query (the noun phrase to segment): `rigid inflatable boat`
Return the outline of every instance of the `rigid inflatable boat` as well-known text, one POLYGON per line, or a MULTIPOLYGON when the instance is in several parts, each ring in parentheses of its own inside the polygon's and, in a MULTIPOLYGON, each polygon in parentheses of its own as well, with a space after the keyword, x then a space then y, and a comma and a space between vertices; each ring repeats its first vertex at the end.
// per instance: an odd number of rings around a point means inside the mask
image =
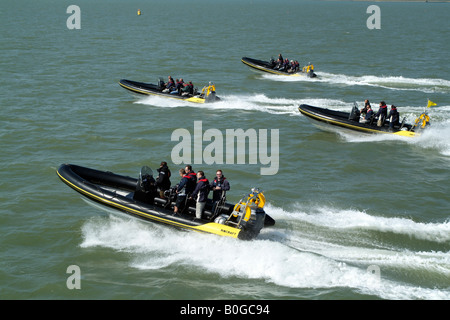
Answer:
POLYGON ((218 203, 207 202, 201 219, 195 218, 195 204, 186 206, 184 211, 174 214, 174 209, 176 193, 173 189, 166 191, 165 200, 159 197, 151 169, 146 166, 142 167, 138 179, 117 174, 107 171, 102 171, 71 164, 63 164, 57 169, 57 174, 64 183, 82 195, 102 205, 122 211, 129 215, 143 220, 165 224, 184 229, 247 240, 256 238, 263 227, 272 226, 276 222, 264 212, 265 199, 262 191, 254 189, 236 204, 227 203, 223 197, 218 203))
POLYGON ((279 75, 292 76, 304 76, 312 78, 317 77, 313 70, 313 66, 311 65, 306 66, 294 72, 287 71, 276 68, 276 63, 272 58, 269 62, 246 57, 243 57, 241 60, 243 63, 254 69, 265 72, 279 75))
POLYGON ((125 79, 119 80, 119 85, 135 94, 142 95, 155 95, 173 99, 182 100, 197 103, 208 103, 218 101, 221 99, 216 96, 215 85, 211 84, 211 83, 207 86, 203 87, 202 91, 198 92, 196 88, 192 94, 186 94, 172 93, 165 90, 164 86, 164 82, 161 78, 158 82, 158 84, 154 84, 134 81, 125 79))
POLYGON ((413 125, 405 123, 405 119, 397 126, 390 128, 388 118, 378 126, 377 120, 373 117, 367 122, 363 123, 361 122, 359 110, 356 105, 353 107, 351 112, 346 112, 338 111, 302 104, 299 108, 300 113, 307 117, 315 125, 319 128, 328 131, 336 131, 332 128, 350 129, 348 130, 372 134, 380 133, 387 134, 391 134, 408 137, 413 137, 419 134, 419 132, 429 125, 429 117, 425 112, 419 116, 413 125))

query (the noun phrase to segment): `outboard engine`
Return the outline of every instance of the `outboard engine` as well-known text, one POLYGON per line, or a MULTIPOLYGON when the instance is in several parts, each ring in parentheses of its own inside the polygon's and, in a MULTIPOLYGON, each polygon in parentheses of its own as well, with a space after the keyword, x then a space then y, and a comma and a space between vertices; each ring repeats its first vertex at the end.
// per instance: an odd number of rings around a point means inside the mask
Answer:
MULTIPOLYGON (((263 228, 266 214, 263 208, 265 204, 265 198, 262 191, 256 188, 253 188, 251 193, 243 197, 234 207, 233 211, 224 224, 237 227, 242 230, 237 237, 241 239, 251 239, 257 236, 262 228, 263 228)), ((216 219, 218 224, 221 222, 221 215, 216 219)))
POLYGON ((312 78, 317 77, 317 76, 314 72, 313 70, 309 70, 307 74, 307 77, 312 78))
POLYGON ((258 208, 251 208, 251 212, 250 219, 242 224, 245 229, 245 232, 240 232, 238 236, 239 238, 244 240, 248 239, 252 239, 256 237, 264 226, 265 217, 266 215, 265 211, 261 208, 257 207, 258 208))
POLYGON ((215 91, 211 91, 205 98, 205 102, 209 103, 210 102, 214 102, 216 99, 216 93, 215 91))
POLYGON ((157 189, 155 179, 153 178, 153 174, 152 169, 147 166, 142 166, 139 177, 137 182, 136 189, 134 194, 133 199, 144 202, 148 203, 153 204, 157 189))
POLYGON ((205 92, 205 102, 213 102, 219 99, 216 97, 215 86, 215 85, 211 82, 210 81, 208 86, 203 88, 201 93, 205 92), (205 91, 206 89, 206 93, 205 91))

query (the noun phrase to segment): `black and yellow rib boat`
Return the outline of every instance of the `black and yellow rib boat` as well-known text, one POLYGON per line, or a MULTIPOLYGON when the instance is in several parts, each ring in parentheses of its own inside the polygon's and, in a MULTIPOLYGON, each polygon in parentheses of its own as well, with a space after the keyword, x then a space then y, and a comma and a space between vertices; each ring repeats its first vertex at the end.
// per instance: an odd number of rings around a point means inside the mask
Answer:
POLYGON ((165 82, 160 79, 157 84, 154 84, 134 81, 125 79, 121 79, 119 82, 119 85, 135 94, 140 95, 153 95, 173 99, 186 101, 196 103, 208 103, 215 102, 220 100, 220 98, 216 96, 215 85, 210 83, 208 86, 203 87, 201 93, 196 90, 191 94, 184 94, 165 92, 164 83, 165 82))
POLYGON ((156 189, 151 169, 146 166, 142 167, 138 179, 117 174, 107 171, 102 171, 71 164, 63 164, 57 169, 57 174, 64 183, 82 195, 100 204, 123 212, 129 215, 143 220, 165 224, 179 228, 246 240, 255 239, 263 227, 275 225, 275 221, 264 212, 265 199, 262 191, 255 189, 235 205, 226 203, 224 199, 216 203, 207 202, 206 206, 201 219, 195 218, 195 206, 187 205, 185 211, 174 215, 173 208, 176 195, 173 189, 167 193, 167 198, 161 199, 156 189))
POLYGON ((295 72, 290 72, 278 69, 274 67, 275 63, 273 60, 269 61, 265 61, 251 58, 247 57, 244 57, 240 59, 243 63, 254 69, 268 73, 280 75, 297 77, 301 76, 305 76, 311 78, 317 77, 317 73, 314 73, 312 65, 306 66, 299 70, 295 72))
POLYGON ((299 108, 300 113, 307 117, 317 128, 327 131, 335 131, 335 129, 348 129, 348 130, 371 134, 376 134, 380 133, 385 134, 392 134, 407 137, 413 137, 419 134, 419 131, 429 125, 429 116, 424 112, 416 121, 413 125, 405 123, 405 118, 399 125, 392 128, 389 127, 389 120, 384 121, 379 127, 377 121, 373 118, 369 121, 364 123, 360 122, 360 117, 358 108, 354 106, 351 112, 345 112, 332 110, 324 108, 316 107, 304 104, 300 104, 299 108))

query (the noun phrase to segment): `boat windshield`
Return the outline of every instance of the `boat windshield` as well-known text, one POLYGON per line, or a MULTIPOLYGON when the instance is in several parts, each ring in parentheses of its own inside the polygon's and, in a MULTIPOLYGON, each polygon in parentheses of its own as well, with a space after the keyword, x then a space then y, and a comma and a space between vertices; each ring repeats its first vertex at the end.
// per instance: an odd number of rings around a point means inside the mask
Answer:
POLYGON ((140 174, 140 178, 148 176, 153 176, 153 172, 151 168, 147 166, 143 166, 141 169, 140 174))

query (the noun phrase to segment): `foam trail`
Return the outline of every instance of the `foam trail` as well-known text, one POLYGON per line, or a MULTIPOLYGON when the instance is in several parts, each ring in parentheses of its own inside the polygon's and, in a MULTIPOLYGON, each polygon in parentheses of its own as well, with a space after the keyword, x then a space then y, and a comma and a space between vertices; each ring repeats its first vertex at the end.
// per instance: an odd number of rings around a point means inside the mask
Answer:
MULTIPOLYGON (((149 270, 168 268, 173 266, 186 268, 186 272, 194 272, 200 270, 215 274, 223 278, 234 277, 245 279, 259 279, 278 286, 303 289, 316 288, 350 288, 362 294, 375 295, 385 299, 450 299, 449 290, 429 288, 396 280, 384 275, 384 270, 406 266, 409 272, 419 272, 430 269, 444 280, 440 285, 444 286, 450 275, 450 253, 436 252, 417 253, 386 248, 371 248, 356 244, 352 245, 332 241, 321 233, 309 238, 300 230, 293 229, 292 224, 306 219, 315 224, 329 228, 328 225, 339 220, 337 216, 332 222, 326 222, 325 211, 321 216, 291 213, 269 205, 267 209, 276 218, 280 219, 280 227, 264 229, 258 241, 243 241, 192 232, 186 232, 155 224, 147 224, 139 221, 112 217, 91 219, 84 224, 82 230, 84 240, 80 247, 102 246, 130 253, 130 266, 138 269, 149 270), (381 279, 368 272, 370 265, 375 265, 381 268, 381 279)), ((354 227, 360 228, 363 221, 372 228, 382 219, 376 217, 374 222, 364 215, 358 218, 353 212, 354 227)), ((407 221, 405 229, 420 230, 424 227, 407 221)), ((448 233, 448 224, 442 224, 442 228, 448 233)), ((343 222, 338 228, 347 229, 343 222)), ((341 212, 338 217, 342 218, 346 212, 341 212)))
POLYGON ((185 101, 174 100, 155 96, 148 96, 137 101, 134 103, 148 105, 157 107, 170 108, 187 107, 208 109, 228 111, 229 110, 237 110, 261 112, 272 114, 284 115, 286 114, 299 116, 298 106, 303 103, 324 107, 335 106, 340 106, 344 104, 342 101, 329 99, 298 99, 276 98, 270 98, 263 94, 256 94, 252 95, 221 95, 222 100, 214 103, 198 104, 185 101))
POLYGON ((323 72, 316 72, 318 78, 297 77, 266 74, 261 75, 261 78, 275 81, 290 82, 300 82, 311 81, 327 83, 337 85, 345 85, 370 86, 384 88, 394 90, 403 90, 420 91, 428 93, 450 93, 450 81, 443 79, 421 78, 416 79, 399 76, 376 76, 372 75, 354 76, 350 76, 342 74, 335 74, 323 72))
POLYGON ((397 234, 404 235, 421 240, 431 241, 445 244, 450 242, 450 221, 439 223, 426 223, 416 222, 410 219, 405 218, 372 216, 364 212, 353 210, 337 210, 333 208, 323 207, 318 207, 311 209, 311 212, 306 212, 298 211, 291 213, 275 208, 271 208, 269 204, 266 210, 275 220, 286 218, 295 221, 307 222, 318 226, 336 230, 368 230, 384 232, 391 232, 397 234))
MULTIPOLYGON (((335 132, 348 142, 357 143, 377 142, 388 141, 394 141, 403 142, 420 148, 434 150, 446 157, 450 157, 450 120, 440 121, 436 119, 436 122, 432 116, 431 121, 431 126, 424 131, 418 136, 413 138, 400 136, 389 134, 381 134, 373 135, 363 134, 356 132, 355 133, 336 129, 335 132)), ((413 123, 415 118, 413 118, 409 123, 413 123)))

